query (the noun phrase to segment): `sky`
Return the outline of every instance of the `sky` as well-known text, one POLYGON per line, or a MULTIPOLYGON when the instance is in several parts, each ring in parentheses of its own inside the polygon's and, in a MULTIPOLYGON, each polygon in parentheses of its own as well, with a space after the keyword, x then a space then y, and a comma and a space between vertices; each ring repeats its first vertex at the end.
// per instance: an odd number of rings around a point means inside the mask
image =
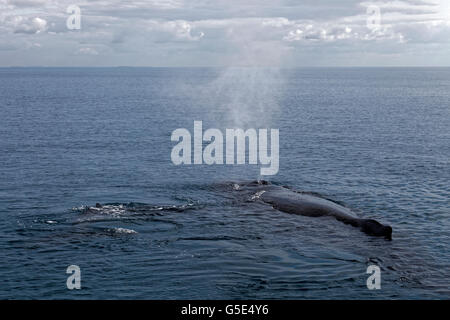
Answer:
POLYGON ((328 66, 450 66, 450 0, 396 0, 392 1, 324 0, 273 0, 269 1, 245 0, 132 0, 128 1, 108 0, 80 1, 72 0, 0 0, 0 66, 152 66, 156 67, 235 66, 266 66, 281 67, 328 66))

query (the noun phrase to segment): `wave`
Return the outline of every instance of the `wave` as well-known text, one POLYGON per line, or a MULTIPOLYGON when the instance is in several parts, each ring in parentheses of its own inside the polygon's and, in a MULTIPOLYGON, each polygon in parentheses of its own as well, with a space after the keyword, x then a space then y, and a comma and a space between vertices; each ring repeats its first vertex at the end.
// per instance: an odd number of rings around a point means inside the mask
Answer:
POLYGON ((80 223, 92 221, 105 221, 125 219, 136 219, 140 217, 151 216, 161 216, 168 212, 176 212, 181 213, 190 210, 196 210, 205 206, 197 202, 189 202, 177 205, 157 205, 129 202, 131 203, 112 203, 100 204, 98 203, 94 206, 88 206, 84 205, 79 207, 72 208, 72 210, 80 213, 81 215, 76 219, 75 223, 80 223))

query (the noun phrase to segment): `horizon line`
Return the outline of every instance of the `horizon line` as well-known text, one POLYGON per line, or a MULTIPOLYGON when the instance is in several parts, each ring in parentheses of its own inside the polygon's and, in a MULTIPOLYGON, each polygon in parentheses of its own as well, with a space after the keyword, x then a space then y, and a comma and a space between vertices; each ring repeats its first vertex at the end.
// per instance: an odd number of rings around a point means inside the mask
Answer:
POLYGON ((436 65, 428 66, 424 65, 418 66, 413 65, 397 66, 332 66, 292 66, 288 67, 270 66, 125 66, 84 66, 53 66, 37 65, 35 66, 0 66, 1 69, 14 68, 156 68, 175 68, 239 68, 270 68, 287 69, 310 68, 450 68, 450 65, 436 65))

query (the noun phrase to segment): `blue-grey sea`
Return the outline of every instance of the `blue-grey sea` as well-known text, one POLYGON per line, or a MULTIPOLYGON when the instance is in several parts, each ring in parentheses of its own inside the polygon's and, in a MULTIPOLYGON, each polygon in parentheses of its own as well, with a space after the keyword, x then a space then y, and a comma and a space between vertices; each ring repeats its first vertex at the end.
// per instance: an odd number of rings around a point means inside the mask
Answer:
POLYGON ((450 68, 311 68, 295 69, 221 68, 0 68, 0 299, 426 299, 450 299, 450 68), (187 128, 192 134, 195 119, 203 121, 203 129, 250 128, 276 128, 280 131, 279 172, 273 176, 261 176, 259 165, 174 165, 171 160, 171 133, 178 128, 187 128), (394 228, 392 241, 366 235, 357 229, 328 217, 313 218, 282 213, 254 199, 234 196, 233 182, 263 179, 301 191, 313 192, 341 203, 365 218, 373 218, 394 228), (66 268, 75 264, 81 269, 81 290, 68 290, 66 268), (366 284, 368 265, 380 266, 381 290, 369 290, 366 284), (94 209, 96 202, 104 207, 94 209))

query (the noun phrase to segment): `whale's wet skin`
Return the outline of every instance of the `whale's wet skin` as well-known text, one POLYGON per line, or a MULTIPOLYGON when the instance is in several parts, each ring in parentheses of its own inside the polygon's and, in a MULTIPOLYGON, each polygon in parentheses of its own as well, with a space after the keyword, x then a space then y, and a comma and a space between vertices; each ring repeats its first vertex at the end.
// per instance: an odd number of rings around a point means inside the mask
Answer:
POLYGON ((313 217, 331 216, 344 223, 349 224, 360 229, 367 234, 377 236, 382 236, 390 240, 392 237, 392 228, 381 224, 373 219, 363 219, 358 217, 349 209, 330 200, 311 194, 293 191, 286 187, 273 185, 264 180, 248 182, 247 183, 237 184, 237 190, 248 190, 253 191, 257 190, 256 196, 266 203, 271 204, 274 208, 284 212, 313 217))
POLYGON ((450 69, 360 69, 356 68, 287 70, 281 86, 277 80, 246 76, 233 79, 228 87, 219 88, 222 71, 212 69, 142 68, 56 69, 0 68, 0 284, 0 298, 205 299, 251 298, 260 299, 302 299, 450 298, 450 249, 450 169, 450 69), (177 128, 191 128, 194 120, 202 120, 205 128, 234 128, 237 120, 254 120, 241 128, 279 128, 280 166, 277 176, 264 177, 271 185, 247 185, 241 183, 261 179, 258 165, 209 165, 175 166, 171 160, 171 132, 177 128), (371 219, 393 228, 392 241, 366 234, 361 228, 337 219, 341 212, 357 219, 371 219), (68 290, 66 268, 77 264, 81 270, 81 290, 68 290), (381 290, 368 290, 366 283, 370 264, 381 268, 381 290), (303 211, 307 195, 312 197, 314 210, 303 211), (325 215, 309 216, 325 208, 325 215), (271 89, 277 90, 274 95, 266 99, 271 89))

